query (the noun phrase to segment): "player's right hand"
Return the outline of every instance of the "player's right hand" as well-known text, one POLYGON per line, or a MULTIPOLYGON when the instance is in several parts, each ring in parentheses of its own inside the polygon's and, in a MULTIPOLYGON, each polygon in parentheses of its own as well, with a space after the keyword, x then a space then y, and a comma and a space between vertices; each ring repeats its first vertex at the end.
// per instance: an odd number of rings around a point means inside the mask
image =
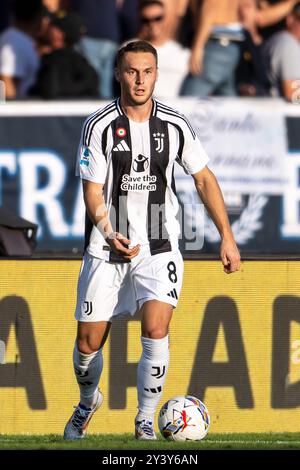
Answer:
POLYGON ((116 232, 112 232, 106 239, 106 241, 109 245, 112 251, 120 256, 122 256, 124 259, 129 261, 138 255, 140 251, 140 245, 137 245, 131 248, 129 248, 131 241, 124 236, 120 233, 116 232))

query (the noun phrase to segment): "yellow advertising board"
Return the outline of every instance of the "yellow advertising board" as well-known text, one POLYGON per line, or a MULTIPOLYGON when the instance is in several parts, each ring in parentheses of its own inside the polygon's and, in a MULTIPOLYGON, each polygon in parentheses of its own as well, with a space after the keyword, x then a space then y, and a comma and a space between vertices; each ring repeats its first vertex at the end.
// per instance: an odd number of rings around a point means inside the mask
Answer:
MULTIPOLYGON (((185 261, 184 284, 178 308, 174 312, 170 334, 171 363, 161 403, 175 395, 192 394, 204 401, 211 412, 211 432, 238 432, 299 431, 300 413, 300 261, 244 261, 240 273, 229 276, 223 273, 221 263, 217 261, 185 261)), ((73 374, 72 355, 76 326, 73 316, 75 304, 77 278, 80 266, 79 260, 0 260, 0 340, 6 344, 6 363, 0 366, 0 434, 31 434, 62 433, 65 424, 78 400, 78 388, 73 374)), ((136 408, 136 368, 141 352, 139 318, 116 320, 113 326, 110 338, 104 349, 104 369, 100 384, 105 398, 103 406, 91 423, 90 432, 97 433, 132 432, 136 408)))

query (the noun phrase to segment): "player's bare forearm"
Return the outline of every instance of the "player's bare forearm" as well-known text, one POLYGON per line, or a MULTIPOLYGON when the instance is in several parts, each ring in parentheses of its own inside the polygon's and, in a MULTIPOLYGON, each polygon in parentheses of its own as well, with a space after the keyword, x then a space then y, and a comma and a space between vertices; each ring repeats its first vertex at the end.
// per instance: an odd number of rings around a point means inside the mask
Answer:
POLYGON ((206 166, 203 170, 193 176, 194 178, 196 188, 199 195, 216 226, 220 234, 221 238, 233 238, 231 228, 228 219, 224 201, 220 188, 214 175, 206 166))
POLYGON ((84 200, 87 212, 89 217, 91 221, 98 229, 104 238, 108 238, 113 231, 108 215, 103 195, 103 185, 89 181, 83 179, 83 192, 84 200))
POLYGON ((193 175, 193 176, 198 194, 204 204, 219 232, 221 237, 221 244, 220 253, 225 272, 230 273, 237 271, 240 266, 240 256, 231 228, 221 190, 215 176, 206 166, 203 170, 193 175))
POLYGON ((131 242, 126 237, 119 233, 114 232, 108 214, 103 194, 103 185, 89 181, 83 179, 83 190, 84 200, 87 212, 90 219, 100 232, 113 251, 123 257, 124 259, 129 260, 135 257, 139 252, 140 248, 138 245, 132 248, 128 248, 131 242))

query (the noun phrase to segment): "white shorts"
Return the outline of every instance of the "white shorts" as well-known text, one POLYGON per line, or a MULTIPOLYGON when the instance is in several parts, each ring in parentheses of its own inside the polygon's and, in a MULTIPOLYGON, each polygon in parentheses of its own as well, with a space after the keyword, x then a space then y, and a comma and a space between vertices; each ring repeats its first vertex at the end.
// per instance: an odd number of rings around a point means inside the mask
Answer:
POLYGON ((176 307, 181 290, 183 275, 183 260, 180 251, 158 254, 153 256, 140 254, 129 263, 112 263, 92 256, 86 252, 83 258, 78 282, 77 295, 77 302, 75 314, 76 320, 83 322, 111 321, 115 317, 128 314, 133 315, 140 309, 146 300, 158 300, 172 305, 176 307))

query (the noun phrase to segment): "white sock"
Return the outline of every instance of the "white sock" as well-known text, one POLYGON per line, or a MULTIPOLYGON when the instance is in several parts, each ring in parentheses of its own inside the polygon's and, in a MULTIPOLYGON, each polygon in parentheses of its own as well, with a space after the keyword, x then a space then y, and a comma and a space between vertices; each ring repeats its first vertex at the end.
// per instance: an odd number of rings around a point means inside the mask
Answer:
POLYGON ((102 348, 91 354, 84 354, 79 351, 75 342, 73 354, 73 361, 75 374, 80 390, 80 403, 88 408, 92 408, 96 404, 98 393, 98 386, 103 366, 102 348))
POLYGON ((138 411, 137 420, 147 419, 153 421, 156 408, 161 397, 164 383, 166 378, 169 362, 169 335, 161 339, 153 339, 141 337, 143 352, 138 366, 137 373, 138 403, 138 411))

